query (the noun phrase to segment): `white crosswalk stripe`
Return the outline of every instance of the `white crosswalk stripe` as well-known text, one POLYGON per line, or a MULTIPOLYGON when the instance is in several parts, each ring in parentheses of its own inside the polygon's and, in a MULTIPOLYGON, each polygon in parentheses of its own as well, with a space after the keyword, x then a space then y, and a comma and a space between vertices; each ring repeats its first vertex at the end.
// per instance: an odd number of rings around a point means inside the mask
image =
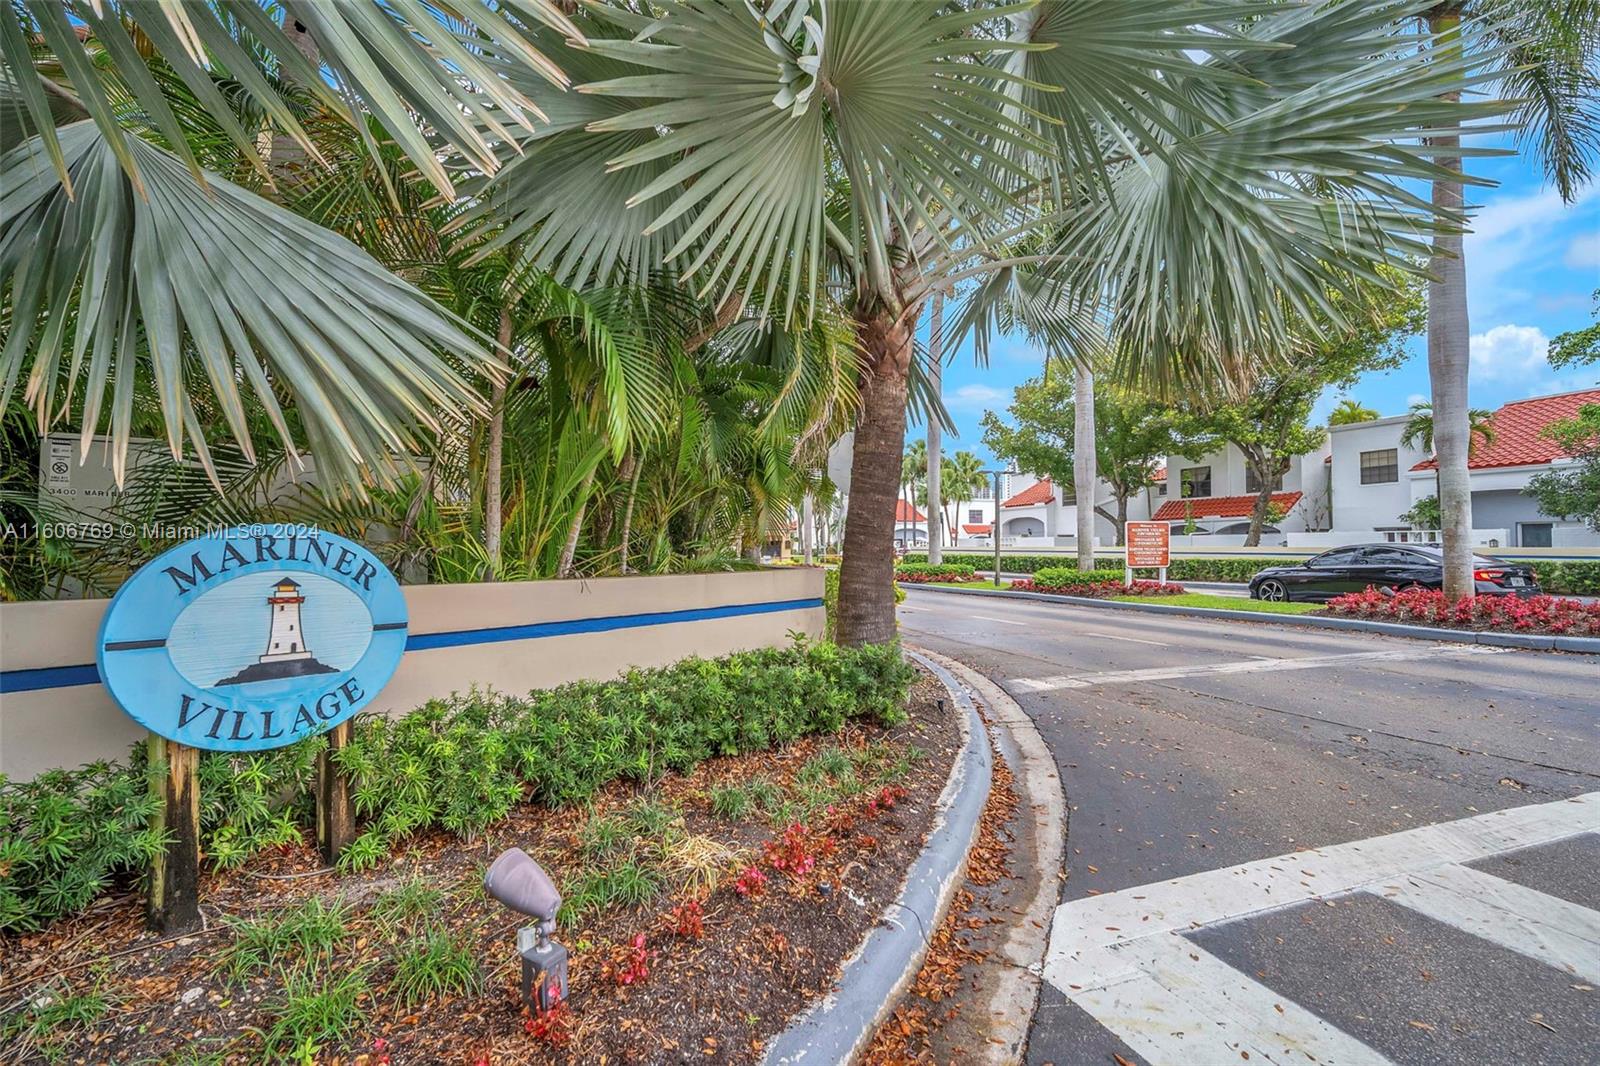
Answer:
POLYGON ((1072 675, 1057 675, 1040 678, 1012 678, 1007 683, 1008 687, 1025 692, 1036 692, 1216 675, 1305 670, 1342 666, 1360 662, 1394 662, 1428 660, 1444 657, 1493 655, 1511 652, 1509 648, 1474 645, 1439 644, 1407 649, 1287 658, 1251 658, 1227 662, 1072 675))
POLYGON ((1043 977, 1155 1066, 1187 1066, 1199 1062, 1242 1061, 1242 1051, 1267 1062, 1385 1064, 1386 1057, 1205 951, 1181 933, 1326 897, 1360 891, 1372 894, 1586 980, 1600 980, 1600 913, 1462 865, 1509 851, 1600 831, 1600 791, 1562 801, 1519 807, 1374 838, 1295 853, 1068 902, 1056 909, 1043 977))

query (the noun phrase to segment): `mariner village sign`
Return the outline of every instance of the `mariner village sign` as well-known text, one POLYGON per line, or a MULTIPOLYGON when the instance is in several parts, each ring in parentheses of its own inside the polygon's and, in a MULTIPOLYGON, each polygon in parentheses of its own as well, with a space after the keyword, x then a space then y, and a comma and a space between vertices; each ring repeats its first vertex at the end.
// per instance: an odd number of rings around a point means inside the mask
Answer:
POLYGON ((152 820, 166 842, 151 863, 145 914, 152 928, 170 934, 200 927, 199 895, 200 843, 199 749, 238 753, 274 748, 324 734, 327 738, 316 758, 317 839, 325 862, 331 865, 356 833, 352 786, 334 755, 353 739, 353 716, 370 704, 394 673, 406 647, 407 605, 394 576, 368 550, 344 538, 300 527, 255 526, 230 529, 174 547, 142 567, 121 587, 107 609, 98 637, 97 664, 102 682, 125 713, 150 730, 149 762, 162 778, 151 783, 161 797, 152 820))
POLYGON ((101 679, 124 711, 155 734, 189 747, 222 751, 253 751, 283 746, 334 728, 372 701, 396 670, 407 639, 407 604, 393 575, 368 550, 344 538, 299 527, 240 527, 188 542, 168 551, 140 569, 114 596, 101 626, 97 658, 101 679))

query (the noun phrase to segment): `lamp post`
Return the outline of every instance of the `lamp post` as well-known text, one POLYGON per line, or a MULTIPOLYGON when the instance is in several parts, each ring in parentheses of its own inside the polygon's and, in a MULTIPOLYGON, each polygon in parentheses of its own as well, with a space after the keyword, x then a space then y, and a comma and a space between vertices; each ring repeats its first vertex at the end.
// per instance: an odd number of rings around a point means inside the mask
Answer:
POLYGON ((1020 472, 1013 469, 994 469, 981 471, 982 475, 991 475, 994 480, 994 516, 991 526, 991 534, 993 539, 994 561, 993 583, 997 589, 1001 587, 1001 551, 1000 534, 1001 476, 1006 475, 1014 475, 1020 472))

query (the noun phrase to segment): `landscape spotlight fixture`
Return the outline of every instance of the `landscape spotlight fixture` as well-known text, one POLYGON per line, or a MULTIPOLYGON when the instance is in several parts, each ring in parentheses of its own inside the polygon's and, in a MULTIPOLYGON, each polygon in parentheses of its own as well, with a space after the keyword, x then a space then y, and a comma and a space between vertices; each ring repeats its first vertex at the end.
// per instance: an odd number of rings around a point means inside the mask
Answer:
POLYGON ((568 951, 551 938, 562 897, 550 878, 534 860, 518 847, 512 847, 498 856, 486 871, 484 885, 486 892, 508 908, 536 919, 536 924, 518 929, 517 947, 522 963, 522 996, 532 1014, 543 1014, 565 999, 567 993, 568 951))

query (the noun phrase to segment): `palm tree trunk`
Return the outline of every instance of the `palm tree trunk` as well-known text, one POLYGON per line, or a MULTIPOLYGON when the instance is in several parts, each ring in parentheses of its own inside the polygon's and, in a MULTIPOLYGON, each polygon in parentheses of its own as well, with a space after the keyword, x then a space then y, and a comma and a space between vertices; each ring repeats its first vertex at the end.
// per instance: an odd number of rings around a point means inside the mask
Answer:
POLYGON ((852 458, 849 507, 846 515, 836 629, 838 643, 849 647, 895 640, 893 533, 904 443, 908 377, 913 341, 912 330, 886 308, 859 319, 857 331, 864 359, 858 416, 852 458))
MULTIPOLYGON (((1434 236, 1428 297, 1428 352, 1443 557, 1443 592, 1451 599, 1473 595, 1471 530, 1472 522, 1469 472, 1468 377, 1470 332, 1462 235, 1448 230, 1434 236)), ((1442 3, 1429 13, 1430 32, 1452 36, 1433 45, 1441 51, 1459 49, 1460 6, 1442 3)), ((1459 211, 1463 203, 1463 188, 1460 180, 1434 180, 1431 199, 1436 210, 1459 211)), ((1459 146, 1459 136, 1441 136, 1429 142, 1452 152, 1459 146)), ((1440 166, 1460 172, 1461 158, 1449 154, 1433 159, 1440 166)), ((1459 92, 1445 94, 1451 102, 1459 100, 1459 92)))
POLYGON ((1074 399, 1075 416, 1073 465, 1077 548, 1077 566, 1080 571, 1093 571, 1095 564, 1094 531, 1094 508, 1097 473, 1096 434, 1094 404, 1094 385, 1092 369, 1080 362, 1075 364, 1074 399))
MULTIPOLYGON (((928 562, 933 565, 942 562, 943 526, 944 516, 941 497, 941 427, 937 418, 930 411, 927 426, 927 484, 928 562)), ((942 350, 941 346, 943 299, 942 294, 936 294, 932 299, 930 322, 929 360, 934 395, 939 395, 942 385, 942 350)))
POLYGON ((631 469, 631 473, 620 537, 620 572, 625 575, 629 573, 629 564, 631 529, 638 483, 643 463, 636 462, 631 450, 624 461, 631 469))
POLYGON ((813 499, 811 492, 805 492, 802 497, 800 511, 800 527, 803 564, 809 566, 814 565, 814 522, 813 499))
POLYGON ((594 478, 593 468, 584 477, 579 489, 579 500, 571 521, 558 565, 557 578, 570 578, 573 574, 574 562, 591 485, 594 478))
MULTIPOLYGON (((503 516, 503 475, 504 411, 507 386, 505 381, 497 380, 492 384, 490 400, 491 414, 485 476, 485 548, 490 566, 490 580, 498 580, 502 565, 501 551, 503 516)), ((512 327, 512 318, 508 307, 501 307, 497 333, 497 339, 502 356, 509 356, 512 327)))

